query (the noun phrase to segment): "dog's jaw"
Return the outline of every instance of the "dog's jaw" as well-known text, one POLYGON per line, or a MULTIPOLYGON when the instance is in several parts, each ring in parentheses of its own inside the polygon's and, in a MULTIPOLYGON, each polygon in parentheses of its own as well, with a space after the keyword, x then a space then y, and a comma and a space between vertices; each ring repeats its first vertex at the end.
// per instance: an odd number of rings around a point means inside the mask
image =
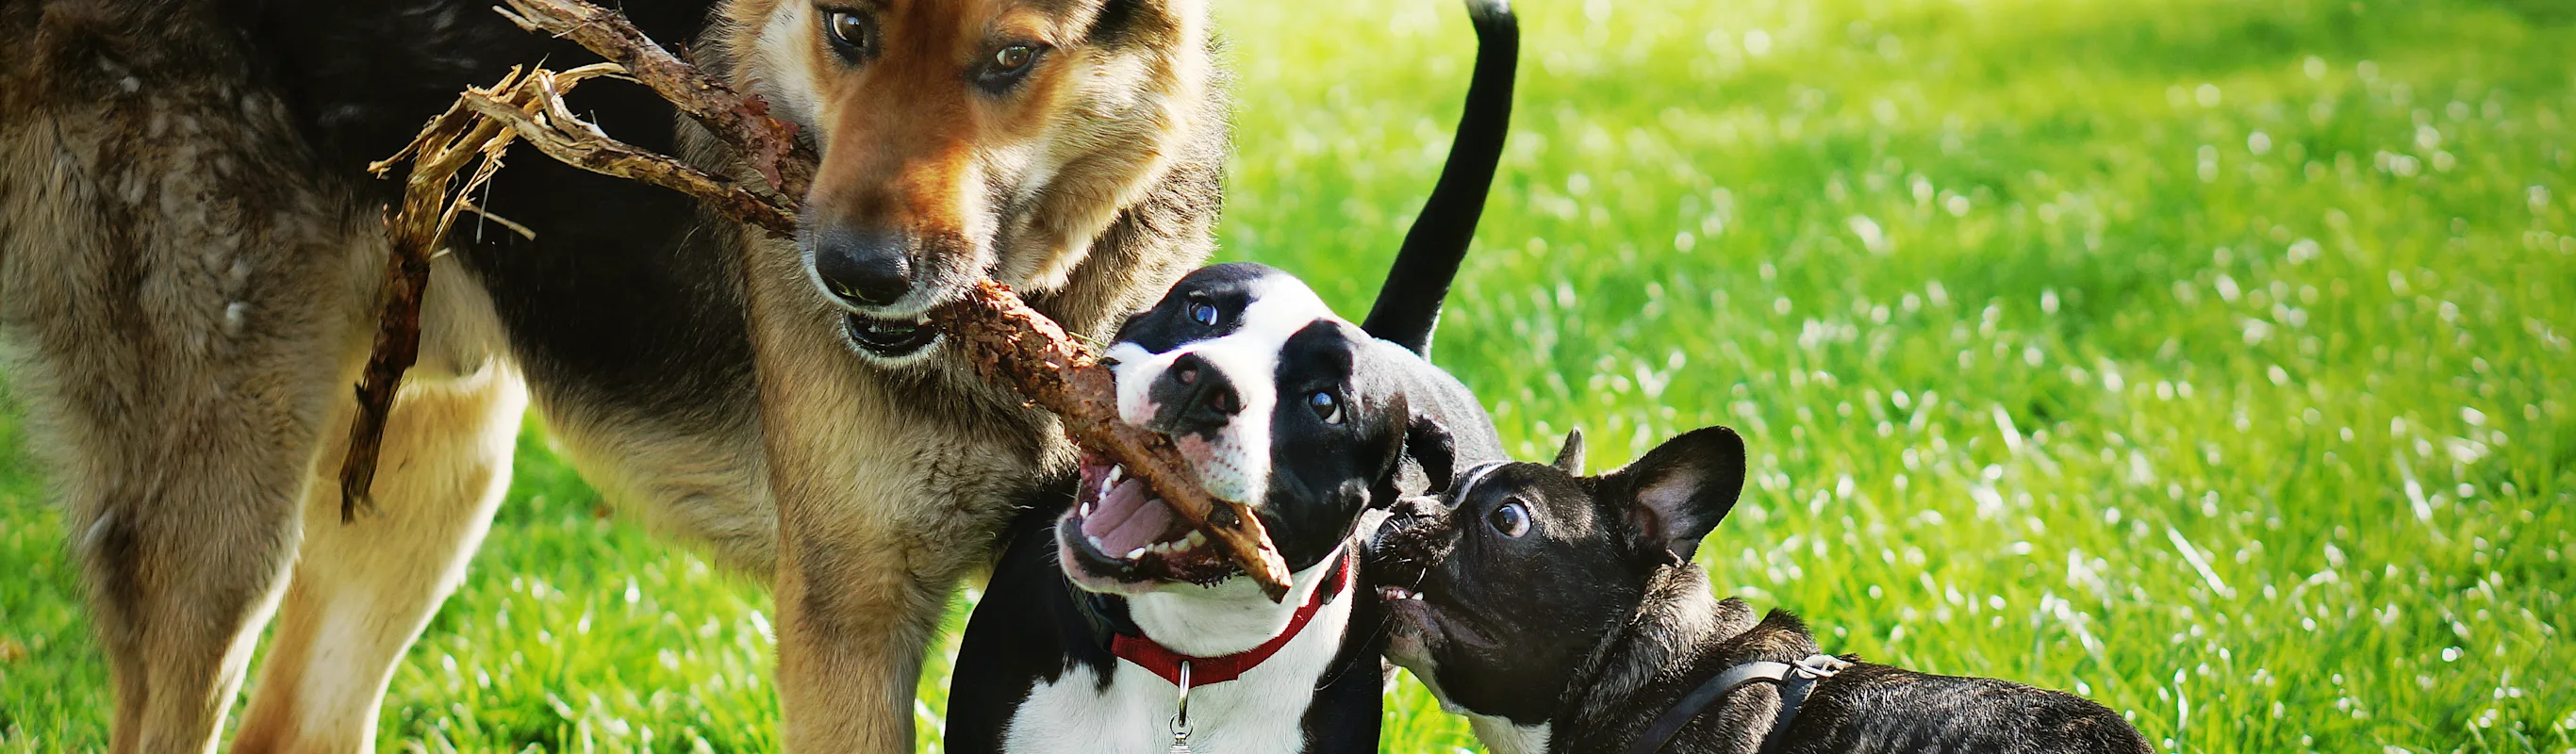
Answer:
MULTIPOLYGON (((1146 637, 1176 652, 1201 657, 1221 656, 1246 651, 1275 637, 1285 630, 1299 608, 1332 578, 1332 570, 1341 567, 1341 557, 1331 557, 1292 575, 1292 587, 1285 598, 1274 603, 1249 579, 1231 579, 1209 587, 1159 590, 1128 597, 1129 616, 1146 637)), ((1346 614, 1351 598, 1344 594, 1335 600, 1346 614)))
POLYGON ((1418 655, 1399 657, 1396 647, 1407 626, 1400 621, 1390 628, 1390 643, 1386 653, 1389 659, 1412 674, 1431 694, 1445 712, 1467 718, 1475 735, 1494 754, 1545 754, 1552 736, 1552 723, 1545 721, 1528 724, 1517 723, 1505 717, 1481 714, 1458 705, 1441 686, 1427 649, 1421 649, 1418 634, 1414 647, 1420 651, 1418 655))

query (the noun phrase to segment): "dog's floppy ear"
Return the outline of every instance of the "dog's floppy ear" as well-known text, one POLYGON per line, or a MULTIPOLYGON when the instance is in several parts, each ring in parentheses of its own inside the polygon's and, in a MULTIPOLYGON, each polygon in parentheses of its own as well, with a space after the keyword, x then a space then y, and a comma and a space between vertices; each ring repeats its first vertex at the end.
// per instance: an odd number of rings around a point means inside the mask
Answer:
POLYGON ((1583 476, 1585 461, 1585 446, 1582 432, 1578 428, 1570 430, 1561 448, 1551 463, 1553 467, 1570 476, 1583 476))
POLYGON ((1600 477, 1598 491, 1603 502, 1627 505, 1627 522, 1640 552, 1664 551, 1678 562, 1688 562, 1703 539, 1729 512, 1739 498, 1746 472, 1746 451, 1740 436, 1726 427, 1709 427, 1686 433, 1663 443, 1629 466, 1600 477))
POLYGON ((1426 414, 1414 413, 1409 418, 1405 436, 1405 453, 1416 461, 1426 478, 1428 486, 1424 494, 1435 495, 1445 493, 1454 479, 1455 447, 1453 437, 1436 419, 1426 414))

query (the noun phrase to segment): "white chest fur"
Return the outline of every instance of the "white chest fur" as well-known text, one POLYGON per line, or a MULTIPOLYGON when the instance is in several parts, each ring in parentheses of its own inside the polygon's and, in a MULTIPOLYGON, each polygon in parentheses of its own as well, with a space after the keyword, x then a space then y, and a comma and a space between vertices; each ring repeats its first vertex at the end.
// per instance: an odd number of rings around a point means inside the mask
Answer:
POLYGON ((1470 724, 1479 741, 1485 744, 1492 754, 1545 754, 1551 737, 1552 724, 1546 723, 1524 726, 1515 724, 1507 719, 1469 714, 1470 724))
MULTIPOLYGON (((1198 686, 1190 695, 1191 749, 1202 754, 1291 754, 1304 751, 1303 717, 1340 646, 1355 594, 1319 607, 1310 623, 1274 655, 1232 681, 1198 686)), ((1104 689, 1089 666, 1079 667, 1052 683, 1039 684, 1015 712, 1006 732, 1004 750, 1010 752, 1093 752, 1165 754, 1172 744, 1170 725, 1177 697, 1176 686, 1150 671, 1123 660, 1113 665, 1113 679, 1104 689)))

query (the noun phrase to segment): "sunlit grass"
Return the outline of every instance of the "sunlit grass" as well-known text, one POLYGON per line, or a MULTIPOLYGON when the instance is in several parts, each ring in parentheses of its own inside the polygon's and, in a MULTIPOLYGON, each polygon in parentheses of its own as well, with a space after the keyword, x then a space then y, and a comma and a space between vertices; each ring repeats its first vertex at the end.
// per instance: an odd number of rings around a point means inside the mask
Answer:
MULTIPOLYGON (((1723 590, 1806 615, 1830 648, 1937 672, 1993 675, 2083 692, 2129 715, 2161 752, 2559 752, 2576 749, 2576 681, 2569 681, 2576 489, 2576 354, 2576 12, 2548 0, 2456 1, 1597 0, 1520 3, 1528 39, 1512 151, 1436 353, 1487 401, 1515 452, 1541 458, 1570 426, 1586 430, 1602 468, 1696 425, 1735 425, 1756 455, 1746 500, 1702 552, 1723 590)), ((774 750, 767 594, 612 515, 531 436, 516 488, 474 570, 396 676, 384 743, 435 750, 774 750)), ((1345 312, 1361 312, 1443 155, 1473 46, 1461 13, 1444 0, 1224 4, 1241 118, 1222 254, 1296 271, 1345 312)), ((0 460, 0 561, 23 573, 0 589, 0 750, 86 749, 104 740, 105 674, 81 622, 75 571, 27 469, 0 460)), ((1473 744, 1408 681, 1393 696, 1385 749, 1410 752, 1473 744)), ((944 677, 924 681, 923 740, 934 740, 944 677)))

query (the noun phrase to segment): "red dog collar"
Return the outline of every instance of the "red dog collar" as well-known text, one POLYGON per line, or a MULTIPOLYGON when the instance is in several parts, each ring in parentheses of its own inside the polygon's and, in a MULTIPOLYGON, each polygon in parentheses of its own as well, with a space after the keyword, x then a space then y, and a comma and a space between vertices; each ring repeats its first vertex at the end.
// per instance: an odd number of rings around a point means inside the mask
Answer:
POLYGON ((1355 558, 1345 551, 1340 557, 1341 564, 1329 582, 1314 590, 1294 614, 1282 634, 1246 651, 1219 657, 1196 657, 1179 654, 1141 635, 1116 634, 1112 637, 1111 650, 1115 656, 1154 673, 1177 687, 1181 682, 1181 665, 1189 664, 1191 686, 1198 686, 1231 681, 1274 655, 1299 634, 1324 604, 1347 589, 1355 576, 1355 558))

